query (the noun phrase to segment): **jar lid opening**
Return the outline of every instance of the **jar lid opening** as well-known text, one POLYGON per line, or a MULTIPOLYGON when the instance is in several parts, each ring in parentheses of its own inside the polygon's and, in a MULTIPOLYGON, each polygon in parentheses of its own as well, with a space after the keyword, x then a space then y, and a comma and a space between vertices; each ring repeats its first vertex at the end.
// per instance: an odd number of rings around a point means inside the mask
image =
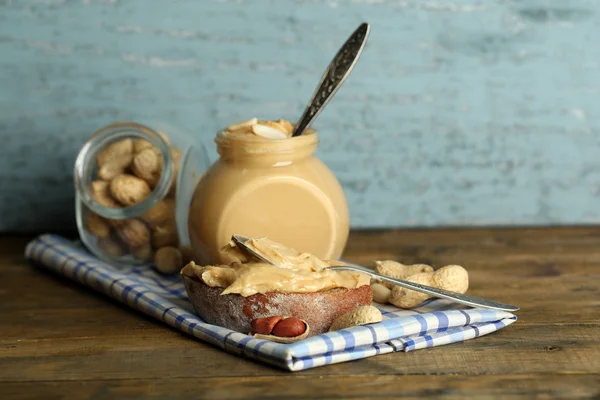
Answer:
POLYGON ((74 175, 75 187, 85 205, 93 212, 103 217, 111 219, 122 219, 131 218, 142 214, 155 205, 157 201, 166 196, 171 186, 175 173, 170 152, 169 146, 159 133, 143 125, 133 122, 119 122, 103 128, 94 133, 81 149, 75 162, 74 175), (95 175, 96 161, 98 154, 110 144, 128 138, 134 138, 146 140, 158 149, 162 157, 163 167, 161 175, 151 194, 139 203, 127 207, 113 208, 102 205, 93 198, 91 191, 91 185, 95 175))
POLYGON ((219 154, 229 154, 253 156, 301 153, 313 154, 319 142, 318 134, 314 131, 312 133, 295 137, 290 137, 283 139, 274 139, 262 138, 255 135, 249 134, 247 138, 238 136, 233 137, 226 134, 225 131, 221 131, 216 134, 215 140, 219 154))

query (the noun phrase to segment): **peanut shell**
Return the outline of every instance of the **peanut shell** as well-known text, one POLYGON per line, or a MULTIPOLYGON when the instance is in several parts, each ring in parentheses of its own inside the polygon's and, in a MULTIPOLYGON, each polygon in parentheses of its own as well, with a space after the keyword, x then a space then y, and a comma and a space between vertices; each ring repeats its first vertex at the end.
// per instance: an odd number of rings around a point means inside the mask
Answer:
POLYGON ((167 247, 162 247, 157 250, 154 257, 155 264, 158 271, 165 274, 172 274, 176 273, 180 271, 184 265, 181 253, 177 248, 169 246, 165 246, 167 247))
POLYGON ((149 242, 146 244, 137 248, 132 249, 132 255, 139 260, 148 262, 153 260, 154 256, 154 253, 152 247, 149 242))
MULTIPOLYGON (((397 307, 406 309, 414 307, 431 297, 430 295, 394 285, 391 290, 389 302, 397 307)), ((405 279, 410 282, 431 286, 433 278, 433 272, 423 272, 411 276, 405 279)))
POLYGON ((86 216, 86 221, 85 226, 87 231, 93 235, 99 238, 104 238, 110 236, 110 227, 107 220, 92 212, 88 212, 86 216))
POLYGON ((121 174, 114 178, 110 183, 110 192, 113 198, 124 206, 132 206, 142 201, 151 193, 151 189, 147 182, 135 176, 127 174, 121 174))
POLYGON ((149 185, 153 187, 157 184, 162 172, 162 158, 159 152, 154 148, 148 148, 141 151, 134 156, 131 166, 131 170, 136 176, 145 180, 149 185))
POLYGON ((90 187, 91 193, 92 198, 98 203, 106 207, 112 208, 116 208, 120 207, 119 203, 113 198, 110 192, 110 183, 105 181, 97 180, 92 182, 90 187))
MULTIPOLYGON (((154 148, 158 151, 155 146, 148 141, 143 139, 137 139, 133 144, 133 152, 136 153, 148 148, 154 148)), ((168 136, 164 133, 162 132, 157 132, 166 143, 168 145, 170 145, 170 140, 168 136)))
MULTIPOLYGON (((431 266, 423 264, 405 265, 396 261, 387 260, 383 261, 376 261, 375 271, 379 273, 394 278, 403 280, 414 274, 426 272, 433 272, 433 268, 431 266)), ((381 281, 381 284, 391 289, 395 286, 381 281)))
POLYGON ((100 153, 97 157, 97 164, 99 168, 106 163, 120 156, 130 154, 133 152, 133 139, 124 139, 113 143, 108 146, 103 150, 100 153))
POLYGON ((281 337, 273 335, 255 334, 250 333, 248 334, 258 339, 262 339, 285 344, 289 343, 293 343, 304 339, 308 336, 310 332, 310 328, 308 324, 304 321, 306 329, 302 334, 295 337, 281 337))
POLYGON ((105 237, 98 240, 98 245, 101 250, 106 254, 113 257, 120 257, 126 254, 124 249, 118 242, 114 240, 109 237, 105 237))
POLYGON ((379 309, 373 306, 361 306, 342 315, 335 319, 330 328, 329 331, 334 331, 349 328, 355 326, 368 324, 382 321, 382 315, 379 309))
POLYGON ((177 247, 179 242, 177 230, 176 226, 173 224, 167 224, 163 226, 158 226, 152 230, 152 245, 156 248, 164 247, 169 246, 177 247))
POLYGON ((98 177, 103 180, 109 181, 118 175, 122 174, 131 163, 133 158, 132 154, 127 154, 118 156, 113 159, 106 162, 99 167, 98 172, 98 177))
POLYGON ((124 224, 118 229, 118 233, 121 238, 126 245, 131 249, 141 247, 150 244, 150 231, 148 227, 142 222, 136 219, 128 219, 130 220, 125 220, 124 224))
POLYGON ((173 199, 167 199, 159 201, 151 208, 144 213, 140 218, 146 222, 151 228, 155 228, 158 226, 163 226, 167 224, 173 224, 175 217, 175 203, 173 199))
POLYGON ((154 147, 149 141, 142 139, 136 139, 134 143, 134 148, 133 152, 137 154, 143 150, 150 148, 154 148, 154 147))
POLYGON ((469 285, 469 277, 466 269, 458 265, 448 265, 436 270, 433 276, 433 280, 434 286, 446 290, 459 293, 466 293, 469 285))

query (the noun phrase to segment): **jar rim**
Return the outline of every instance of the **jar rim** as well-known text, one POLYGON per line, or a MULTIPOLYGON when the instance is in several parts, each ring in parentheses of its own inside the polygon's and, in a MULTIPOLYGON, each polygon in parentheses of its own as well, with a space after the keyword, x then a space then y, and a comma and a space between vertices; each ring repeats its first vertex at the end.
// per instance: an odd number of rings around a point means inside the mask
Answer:
POLYGON ((170 147, 158 132, 144 125, 134 122, 117 122, 102 128, 93 133, 81 149, 76 159, 74 170, 74 184, 81 201, 93 212, 103 217, 111 219, 125 219, 139 216, 152 207, 161 199, 166 196, 171 186, 175 173, 170 152, 170 147), (91 186, 93 170, 96 163, 96 156, 109 145, 121 139, 136 138, 146 140, 157 147, 162 157, 163 169, 160 178, 150 195, 140 202, 132 206, 115 208, 107 207, 97 202, 91 194, 91 186))
POLYGON ((232 137, 225 134, 226 129, 216 132, 215 141, 218 149, 239 149, 253 155, 291 153, 312 146, 316 146, 319 142, 318 132, 312 128, 310 134, 306 134, 294 137, 290 137, 283 139, 272 139, 256 137, 250 134, 248 138, 238 136, 232 137))

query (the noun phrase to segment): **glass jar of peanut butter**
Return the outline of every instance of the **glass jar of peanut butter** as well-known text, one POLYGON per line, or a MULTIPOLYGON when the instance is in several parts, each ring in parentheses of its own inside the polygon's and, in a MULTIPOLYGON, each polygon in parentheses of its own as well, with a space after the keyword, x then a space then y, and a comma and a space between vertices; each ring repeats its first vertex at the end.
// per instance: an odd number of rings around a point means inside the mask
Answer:
POLYGON ((143 124, 132 122, 120 122, 101 128, 90 137, 79 152, 74 169, 76 208, 76 222, 82 243, 96 256, 116 266, 154 264, 161 273, 176 273, 189 260, 187 222, 189 207, 194 189, 209 164, 205 149, 189 131, 177 126, 156 121, 150 121, 143 124))
POLYGON ((331 171, 314 155, 318 144, 317 132, 310 129, 296 137, 291 137, 293 126, 285 120, 273 121, 261 121, 254 118, 230 126, 216 135, 215 141, 220 158, 208 170, 198 184, 192 199, 189 212, 188 227, 190 242, 196 263, 204 265, 220 262, 218 250, 230 241, 232 234, 240 234, 252 237, 266 237, 303 252, 311 253, 322 259, 336 259, 340 257, 345 246, 349 231, 348 206, 341 186, 331 171))

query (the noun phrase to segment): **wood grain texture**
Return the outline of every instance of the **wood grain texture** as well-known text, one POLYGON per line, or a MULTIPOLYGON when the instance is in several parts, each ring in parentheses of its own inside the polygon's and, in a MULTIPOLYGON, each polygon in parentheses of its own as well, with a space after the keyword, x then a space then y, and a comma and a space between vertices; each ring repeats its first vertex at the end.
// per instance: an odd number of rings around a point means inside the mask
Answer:
POLYGON ((0 230, 45 230, 74 227, 71 173, 76 151, 93 130, 115 121, 154 118, 189 127, 215 158, 212 137, 219 127, 249 116, 298 118, 329 60, 347 36, 362 20, 372 23, 372 34, 363 56, 344 87, 316 122, 322 138, 319 154, 341 180, 349 200, 353 227, 433 225, 594 223, 600 221, 600 163, 600 111, 596 102, 600 84, 596 45, 600 13, 600 3, 594 0, 544 1, 298 0, 221 1, 163 0, 0 0, 0 230))
POLYGON ((525 374, 519 375, 461 376, 436 375, 430 376, 415 375, 402 380, 397 376, 366 375, 341 377, 335 379, 307 377, 254 377, 216 378, 212 377, 146 380, 110 380, 47 382, 37 382, 33 386, 27 383, 13 382, 2 385, 6 395, 13 399, 77 398, 108 399, 120 398, 135 399, 186 399, 200 397, 206 399, 282 399, 282 393, 289 394, 284 398, 307 399, 364 399, 368 398, 385 399, 418 398, 457 399, 461 400, 466 398, 487 399, 507 398, 514 399, 589 399, 595 397, 600 381, 598 375, 525 374), (232 393, 232 386, 240 388, 232 393))
POLYGON ((428 398, 460 399, 467 398, 598 398, 600 393, 600 254, 597 250, 600 228, 480 229, 424 229, 352 232, 345 258, 355 263, 389 258, 409 262, 426 262, 436 266, 459 262, 470 271, 471 293, 522 306, 517 323, 493 334, 462 343, 406 353, 396 353, 294 373, 284 372, 268 366, 233 356, 183 334, 99 294, 90 292, 77 284, 26 264, 21 255, 27 238, 0 238, 0 394, 2 398, 102 399, 125 398, 233 398, 428 398))

